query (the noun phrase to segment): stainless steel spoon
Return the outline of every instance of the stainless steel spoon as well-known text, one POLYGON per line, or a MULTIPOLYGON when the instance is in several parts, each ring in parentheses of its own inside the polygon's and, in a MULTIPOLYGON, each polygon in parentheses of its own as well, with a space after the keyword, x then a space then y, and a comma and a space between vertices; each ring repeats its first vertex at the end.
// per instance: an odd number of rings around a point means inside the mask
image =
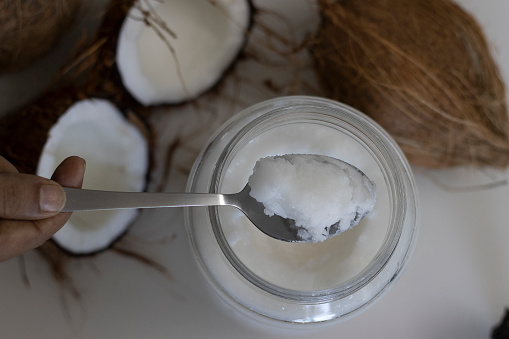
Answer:
MULTIPOLYGON (((248 183, 239 193, 229 194, 183 193, 163 193, 102 191, 71 188, 64 188, 68 200, 62 212, 102 210, 150 208, 173 207, 206 206, 233 206, 242 211, 255 226, 268 236, 287 242, 308 242, 310 239, 302 239, 298 234, 299 227, 295 225, 294 220, 281 217, 277 215, 269 216, 264 213, 265 206, 249 195, 251 189, 248 183)), ((338 224, 323 228, 324 232, 328 232, 328 237, 338 234, 338 224)), ((317 155, 304 155, 325 162, 336 162, 341 160, 317 155)), ((365 216, 357 214, 350 226, 356 225, 365 216)), ((288 159, 296 155, 290 154, 281 156, 288 159)))

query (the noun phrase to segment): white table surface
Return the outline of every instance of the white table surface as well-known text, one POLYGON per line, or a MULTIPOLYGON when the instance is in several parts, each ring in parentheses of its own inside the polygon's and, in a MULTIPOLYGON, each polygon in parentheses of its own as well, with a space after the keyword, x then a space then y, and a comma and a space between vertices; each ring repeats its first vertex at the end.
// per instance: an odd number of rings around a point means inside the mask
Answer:
MULTIPOLYGON (((72 261, 68 268, 82 297, 77 301, 52 279, 47 265, 35 251, 25 254, 26 269, 30 282, 29 288, 22 281, 17 258, 0 264, 0 338, 291 338, 427 338, 488 339, 491 328, 499 321, 505 307, 509 305, 509 207, 509 189, 507 185, 492 189, 459 193, 445 190, 437 181, 463 185, 471 178, 480 180, 482 173, 464 169, 433 172, 415 168, 421 206, 421 227, 415 251, 403 275, 389 293, 363 313, 349 320, 310 332, 302 331, 273 332, 245 325, 234 313, 217 305, 209 293, 194 260, 186 237, 181 210, 145 211, 133 228, 132 235, 123 240, 123 246, 144 254, 164 266, 168 272, 166 276, 136 261, 109 251, 92 258, 72 261)), ((505 79, 509 82, 509 0, 458 0, 460 4, 474 15, 484 28, 505 79)), ((68 50, 60 45, 55 52, 21 74, 0 77, 0 93, 3 111, 31 98, 44 86, 44 78, 56 69, 54 60, 61 60, 68 50)), ((182 111, 166 114, 162 110, 153 117, 161 139, 157 157, 161 164, 175 135, 202 118, 182 111)), ((186 179, 185 171, 179 171, 178 166, 188 167, 196 152, 181 147, 177 152, 168 178, 162 179, 163 165, 156 169, 157 182, 152 187, 163 185, 165 190, 183 190, 186 179)), ((187 142, 192 146, 200 148, 203 137, 187 142)), ((72 33, 62 44, 69 44, 80 34, 72 33)), ((96 3, 89 10, 94 14, 98 7, 96 3)))

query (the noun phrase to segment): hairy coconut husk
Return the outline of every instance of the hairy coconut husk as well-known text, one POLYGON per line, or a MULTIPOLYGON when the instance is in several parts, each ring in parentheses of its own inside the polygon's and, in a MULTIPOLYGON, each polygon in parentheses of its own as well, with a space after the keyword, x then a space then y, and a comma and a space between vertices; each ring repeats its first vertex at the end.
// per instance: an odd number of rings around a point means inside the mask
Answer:
POLYGON ((132 109, 145 118, 149 117, 150 111, 134 99, 123 86, 116 64, 116 56, 115 52, 118 39, 118 33, 124 19, 135 0, 111 0, 106 7, 102 23, 98 31, 90 42, 79 42, 75 47, 75 51, 66 64, 62 67, 59 79, 60 86, 64 86, 69 83, 80 86, 82 92, 89 96, 105 99, 113 102, 123 109, 132 109))
POLYGON ((505 168, 509 162, 508 119, 504 86, 481 28, 469 14, 449 0, 387 0, 367 1, 345 0, 334 1, 320 0, 322 22, 311 48, 318 75, 328 96, 357 108, 372 117, 392 135, 402 148, 411 163, 430 168, 440 168, 463 165, 486 166, 505 168))
POLYGON ((26 67, 51 50, 65 33, 73 22, 82 4, 82 0, 56 0, 52 1, 42 0, 21 1, 5 0, 0 3, 0 72, 14 71, 26 67))
POLYGON ((67 87, 44 96, 39 100, 26 106, 22 109, 11 113, 5 116, 0 119, 0 154, 15 166, 21 173, 35 174, 37 169, 37 165, 50 129, 57 121, 60 116, 75 102, 84 97, 77 88, 67 87))
POLYGON ((84 87, 87 92, 91 92, 97 95, 115 102, 120 102, 136 108, 141 111, 146 112, 127 91, 123 86, 116 64, 116 47, 118 40, 118 33, 127 13, 136 0, 112 0, 109 4, 102 24, 96 36, 96 40, 95 44, 100 44, 100 48, 97 48, 94 53, 90 54, 87 61, 93 64, 86 83, 84 87))

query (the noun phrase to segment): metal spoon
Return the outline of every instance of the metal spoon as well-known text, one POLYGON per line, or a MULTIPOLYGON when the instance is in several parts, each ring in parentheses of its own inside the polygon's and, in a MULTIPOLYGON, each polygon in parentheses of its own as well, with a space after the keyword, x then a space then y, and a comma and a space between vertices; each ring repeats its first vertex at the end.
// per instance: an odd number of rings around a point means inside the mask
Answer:
MULTIPOLYGON (((256 227, 268 236, 287 242, 309 242, 311 239, 302 239, 298 234, 299 227, 295 225, 294 220, 281 217, 277 215, 269 216, 264 213, 265 206, 249 195, 251 188, 248 183, 239 193, 229 194, 179 193, 120 192, 104 191, 70 188, 64 188, 68 200, 62 212, 101 210, 130 209, 145 208, 176 207, 203 206, 232 206, 241 210, 256 227)), ((324 227, 324 231, 330 237, 340 233, 338 223, 328 227, 324 227)), ((303 155, 324 162, 338 162, 345 163, 333 158, 316 155, 303 155)), ((357 214, 349 226, 355 226, 365 216, 357 214)), ((296 155, 290 154, 281 156, 288 159, 296 155)))

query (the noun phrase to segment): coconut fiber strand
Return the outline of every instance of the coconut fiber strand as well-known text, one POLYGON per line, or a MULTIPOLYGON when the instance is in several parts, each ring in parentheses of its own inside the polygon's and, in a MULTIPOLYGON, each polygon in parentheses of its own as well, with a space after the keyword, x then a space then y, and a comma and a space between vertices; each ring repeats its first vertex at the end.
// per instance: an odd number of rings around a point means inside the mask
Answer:
POLYGON ((482 31, 474 19, 454 3, 447 0, 374 0, 366 1, 350 0, 336 1, 320 0, 322 22, 311 48, 319 78, 327 94, 332 98, 350 105, 369 115, 386 129, 400 145, 411 163, 430 168, 439 168, 466 165, 506 168, 509 161, 508 120, 504 87, 482 31))

